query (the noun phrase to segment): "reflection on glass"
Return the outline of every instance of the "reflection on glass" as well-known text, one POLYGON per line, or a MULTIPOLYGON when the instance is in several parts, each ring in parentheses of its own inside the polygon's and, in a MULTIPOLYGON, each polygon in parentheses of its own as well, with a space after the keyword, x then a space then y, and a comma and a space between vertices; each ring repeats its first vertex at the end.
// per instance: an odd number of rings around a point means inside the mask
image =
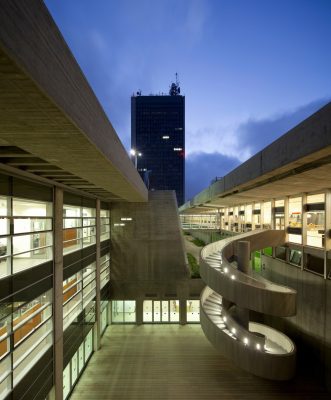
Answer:
POLYGON ((300 251, 291 249, 290 252, 290 263, 298 266, 301 265, 302 252, 300 251))

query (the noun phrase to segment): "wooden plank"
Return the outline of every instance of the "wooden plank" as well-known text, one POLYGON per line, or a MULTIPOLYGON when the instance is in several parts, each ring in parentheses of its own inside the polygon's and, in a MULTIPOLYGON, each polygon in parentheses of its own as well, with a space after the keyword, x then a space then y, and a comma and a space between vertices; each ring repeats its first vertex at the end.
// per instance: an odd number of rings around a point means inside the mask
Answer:
POLYGON ((94 354, 82 377, 78 383, 71 397, 72 400, 104 400, 108 399, 119 400, 224 400, 269 400, 280 399, 284 400, 321 399, 328 399, 329 395, 310 378, 300 376, 290 382, 273 382, 258 378, 236 367, 229 361, 216 352, 204 336, 199 325, 144 325, 140 326, 132 325, 112 325, 107 330, 102 340, 102 349, 94 354))

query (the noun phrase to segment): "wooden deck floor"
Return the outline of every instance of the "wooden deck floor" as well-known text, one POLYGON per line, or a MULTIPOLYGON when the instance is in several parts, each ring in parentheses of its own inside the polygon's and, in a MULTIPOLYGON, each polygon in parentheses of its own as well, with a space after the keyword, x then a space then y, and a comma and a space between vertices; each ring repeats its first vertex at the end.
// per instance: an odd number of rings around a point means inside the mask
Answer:
POLYGON ((204 336, 199 325, 146 325, 138 326, 113 325, 108 328, 102 340, 102 349, 94 355, 70 398, 74 400, 178 400, 272 400, 276 399, 287 400, 310 400, 329 399, 331 395, 326 393, 312 380, 298 376, 294 381, 286 383, 277 383, 260 379, 249 374, 236 367, 229 361, 216 352, 204 336))

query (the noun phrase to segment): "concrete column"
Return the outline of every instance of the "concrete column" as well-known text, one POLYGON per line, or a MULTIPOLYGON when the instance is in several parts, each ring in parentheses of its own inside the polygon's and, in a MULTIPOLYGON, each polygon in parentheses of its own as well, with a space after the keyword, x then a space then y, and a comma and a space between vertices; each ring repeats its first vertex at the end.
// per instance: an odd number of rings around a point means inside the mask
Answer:
POLYGON ((263 229, 264 227, 263 228, 264 218, 264 203, 262 200, 260 203, 260 228, 263 229))
POLYGON ((331 196, 331 191, 327 189, 325 196, 325 233, 324 246, 325 250, 324 265, 324 277, 326 280, 327 276, 327 269, 328 265, 331 261, 327 259, 327 254, 331 249, 331 196))
POLYGON ((237 254, 238 270, 239 270, 247 274, 249 273, 250 265, 250 242, 248 241, 238 241, 237 244, 237 254))
POLYGON ((100 287, 100 224, 101 226, 100 219, 100 201, 98 198, 96 201, 96 305, 95 303, 96 320, 94 328, 94 350, 96 351, 100 349, 101 345, 101 316, 100 312, 101 310, 100 287))
POLYGON ((275 212, 274 214, 275 200, 273 199, 271 199, 271 222, 270 220, 271 225, 271 229, 275 229, 275 212))
POLYGON ((181 325, 185 325, 187 322, 187 315, 186 300, 182 299, 180 299, 179 302, 179 311, 180 323, 181 325))
POLYGON ((54 325, 53 330, 54 346, 54 387, 51 393, 51 398, 58 400, 63 400, 63 191, 61 188, 55 187, 54 192, 54 258, 53 281, 53 317, 54 325))
POLYGON ((307 215, 306 207, 305 207, 307 203, 307 195, 305 192, 302 197, 302 237, 302 245, 307 245, 307 220, 306 213, 307 215))
POLYGON ((136 301, 136 324, 138 325, 142 325, 143 323, 143 298, 137 298, 136 301))
POLYGON ((285 242, 287 243, 289 240, 289 235, 287 231, 287 227, 289 226, 289 198, 287 195, 284 200, 284 218, 285 236, 285 242))
POLYGON ((330 237, 331 229, 331 191, 327 189, 325 196, 325 250, 327 251, 331 250, 331 235, 330 237))
POLYGON ((110 300, 108 300, 107 310, 108 312, 108 325, 111 325, 112 321, 112 301, 110 300))

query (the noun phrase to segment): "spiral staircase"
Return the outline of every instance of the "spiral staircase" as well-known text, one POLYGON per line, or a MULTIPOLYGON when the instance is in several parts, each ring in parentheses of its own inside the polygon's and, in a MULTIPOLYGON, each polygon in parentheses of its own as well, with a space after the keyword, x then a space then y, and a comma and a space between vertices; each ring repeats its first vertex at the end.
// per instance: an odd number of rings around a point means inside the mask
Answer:
POLYGON ((202 249, 200 255, 200 274, 207 286, 202 292, 200 302, 200 314, 201 326, 209 341, 228 358, 240 367, 260 377, 275 380, 289 380, 295 375, 296 349, 294 343, 284 334, 268 326, 250 320, 250 310, 260 313, 274 316, 285 317, 296 315, 296 291, 290 288, 272 283, 253 271, 249 266, 249 256, 251 252, 270 246, 274 247, 284 243, 285 239, 285 231, 263 230, 256 230, 209 244, 202 249))

